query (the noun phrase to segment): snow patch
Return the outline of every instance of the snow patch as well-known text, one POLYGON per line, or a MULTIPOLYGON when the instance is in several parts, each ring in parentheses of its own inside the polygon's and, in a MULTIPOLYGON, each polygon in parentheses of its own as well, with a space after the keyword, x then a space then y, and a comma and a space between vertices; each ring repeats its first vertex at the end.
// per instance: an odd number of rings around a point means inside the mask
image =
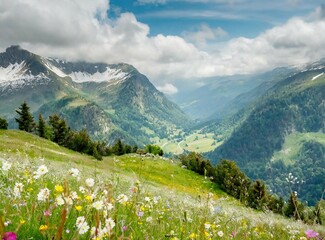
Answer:
POLYGON ((26 75, 25 62, 24 60, 23 62, 19 63, 12 64, 8 65, 5 69, 4 67, 0 67, 0 83, 13 81, 21 79, 23 77, 29 76, 27 75, 26 75))
POLYGON ((101 73, 97 71, 96 73, 92 74, 85 72, 73 72, 70 74, 69 75, 73 81, 81 83, 82 82, 101 82, 114 80, 118 79, 121 80, 125 80, 128 76, 128 74, 124 72, 119 69, 116 69, 106 68, 106 71, 101 73))
POLYGON ((44 59, 43 58, 43 62, 46 67, 51 71, 53 72, 60 77, 65 77, 68 75, 66 74, 58 68, 53 65, 49 62, 44 59))
POLYGON ((324 72, 321 73, 313 77, 312 80, 313 81, 324 74, 324 72))

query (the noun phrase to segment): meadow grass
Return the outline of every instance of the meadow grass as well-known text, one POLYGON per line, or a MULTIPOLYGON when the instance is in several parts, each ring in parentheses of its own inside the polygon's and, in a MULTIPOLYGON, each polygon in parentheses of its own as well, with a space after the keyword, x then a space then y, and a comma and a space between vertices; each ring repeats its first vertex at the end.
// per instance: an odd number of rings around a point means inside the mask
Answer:
POLYGON ((320 237, 324 236, 324 228, 318 225, 310 226, 270 213, 258 212, 244 207, 238 202, 221 191, 207 179, 179 166, 178 162, 168 159, 141 157, 134 155, 128 155, 117 157, 106 157, 103 161, 99 162, 88 156, 75 153, 43 140, 35 136, 17 131, 0 131, 0 138, 2 149, 0 149, 0 195, 0 234, 12 232, 21 239, 175 239, 307 239, 305 231, 312 228, 320 237), (35 146, 31 148, 24 145, 24 141, 35 146), (42 141, 43 150, 39 151, 40 146, 38 141, 42 141), (17 136, 17 145, 13 142, 17 136))

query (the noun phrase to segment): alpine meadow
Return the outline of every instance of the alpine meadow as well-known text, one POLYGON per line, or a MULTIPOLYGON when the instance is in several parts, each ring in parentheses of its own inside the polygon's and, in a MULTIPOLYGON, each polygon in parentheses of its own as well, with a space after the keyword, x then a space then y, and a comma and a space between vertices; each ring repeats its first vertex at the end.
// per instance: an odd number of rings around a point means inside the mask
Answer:
POLYGON ((142 0, 128 1, 110 0, 74 1, 0 0, 0 240, 50 240, 155 240, 166 239, 175 240, 253 239, 325 240, 325 7, 323 1, 281 0, 142 0))

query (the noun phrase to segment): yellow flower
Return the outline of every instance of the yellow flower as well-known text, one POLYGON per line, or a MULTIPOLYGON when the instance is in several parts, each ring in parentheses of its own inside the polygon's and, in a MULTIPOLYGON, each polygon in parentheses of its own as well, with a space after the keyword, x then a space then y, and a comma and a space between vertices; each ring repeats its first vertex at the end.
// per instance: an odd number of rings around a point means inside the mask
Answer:
POLYGON ((143 206, 141 206, 140 209, 144 212, 145 211, 145 207, 143 206))
POLYGON ((196 239, 197 238, 197 234, 193 233, 191 233, 189 237, 191 238, 189 239, 196 239))
POLYGON ((204 233, 205 237, 209 237, 210 235, 206 230, 204 233))
POLYGON ((26 190, 29 192, 33 191, 33 187, 32 189, 31 187, 26 190))
POLYGON ((85 198, 88 202, 91 202, 92 200, 92 196, 88 195, 86 195, 85 198))
POLYGON ((55 188, 56 191, 60 193, 62 193, 64 190, 62 186, 60 185, 56 185, 55 188))
POLYGON ((75 206, 75 208, 77 211, 81 211, 82 210, 82 206, 78 205, 79 206, 75 206))
POLYGON ((44 231, 48 230, 49 227, 46 225, 42 225, 39 227, 39 231, 44 231))
POLYGON ((25 220, 21 219, 20 220, 20 224, 24 224, 25 222, 25 220))

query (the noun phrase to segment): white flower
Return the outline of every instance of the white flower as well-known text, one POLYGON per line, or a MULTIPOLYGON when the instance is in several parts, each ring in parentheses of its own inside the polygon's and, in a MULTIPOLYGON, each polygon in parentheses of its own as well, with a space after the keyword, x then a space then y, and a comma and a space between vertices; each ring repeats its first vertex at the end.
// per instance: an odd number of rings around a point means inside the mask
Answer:
POLYGON ((40 165, 36 172, 33 173, 35 174, 34 178, 37 179, 43 175, 47 173, 48 173, 48 169, 45 165, 41 165, 41 167, 40 165))
POLYGON ((85 181, 87 186, 89 187, 93 187, 95 183, 94 179, 92 178, 87 178, 89 179, 85 179, 87 180, 85 181))
POLYGON ((70 198, 74 200, 78 198, 78 196, 77 192, 73 191, 70 193, 70 198))
POLYGON ((74 177, 78 177, 80 172, 79 170, 75 168, 71 168, 71 170, 70 168, 68 172, 69 174, 70 175, 74 177))
POLYGON ((86 191, 86 189, 82 186, 80 186, 79 189, 80 192, 84 194, 86 191))
POLYGON ((3 171, 7 171, 11 169, 11 164, 9 162, 5 161, 3 161, 2 168, 3 171))
POLYGON ((109 211, 113 209, 115 207, 110 203, 108 203, 106 207, 107 210, 109 211))
POLYGON ((86 233, 89 229, 90 228, 88 224, 86 223, 88 222, 84 222, 78 229, 79 234, 82 235, 86 233))
POLYGON ((65 202, 69 205, 72 205, 73 203, 73 201, 71 197, 66 197, 64 198, 65 202))
POLYGON ((15 183, 14 192, 14 196, 16 197, 20 197, 24 186, 22 183, 15 183))
POLYGON ((115 227, 115 223, 113 219, 110 218, 105 220, 106 227, 109 231, 115 227))
POLYGON ((147 202, 150 202, 151 201, 150 197, 146 197, 143 199, 147 202))
POLYGON ((210 229, 211 225, 210 223, 205 223, 204 226, 206 230, 210 229))
POLYGON ((224 234, 223 231, 218 231, 217 233, 219 237, 223 237, 224 234))
POLYGON ((161 198, 160 196, 155 196, 153 199, 154 204, 158 204, 158 203, 161 198))
POLYGON ((45 201, 49 198, 50 192, 51 191, 47 188, 44 188, 43 190, 42 188, 38 194, 38 201, 45 201))
POLYGON ((65 202, 64 201, 62 197, 63 196, 58 196, 56 199, 56 204, 59 206, 64 205, 65 202))
POLYGON ((79 228, 85 221, 85 217, 83 216, 81 216, 77 218, 76 223, 77 228, 79 228))
POLYGON ((103 201, 99 200, 101 201, 97 201, 92 204, 92 207, 98 210, 101 210, 103 207, 103 201))
POLYGON ((146 220, 146 222, 150 223, 151 221, 152 223, 153 218, 151 217, 147 217, 146 220))
POLYGON ((120 203, 126 203, 128 201, 128 197, 124 194, 120 194, 117 198, 117 201, 120 203))

